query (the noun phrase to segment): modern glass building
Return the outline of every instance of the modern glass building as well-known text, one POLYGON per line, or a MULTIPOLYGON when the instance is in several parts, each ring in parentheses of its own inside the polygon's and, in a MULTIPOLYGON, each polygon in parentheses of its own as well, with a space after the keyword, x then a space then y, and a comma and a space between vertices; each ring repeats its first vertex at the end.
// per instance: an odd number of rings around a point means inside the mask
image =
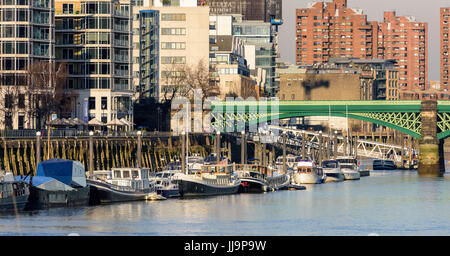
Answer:
POLYGON ((139 82, 139 98, 154 98, 159 99, 159 10, 140 10, 139 13, 139 82))
POLYGON ((245 50, 245 57, 250 66, 253 75, 256 75, 257 69, 260 68, 266 71, 266 77, 263 89, 264 96, 270 97, 275 95, 278 90, 278 85, 276 79, 277 78, 276 71, 278 51, 277 46, 273 40, 273 36, 271 33, 271 22, 253 21, 241 21, 233 24, 233 36, 239 37, 243 42, 245 46, 250 46, 254 46, 254 52, 250 51, 248 47, 245 50))
POLYGON ((66 62, 69 74, 66 89, 76 91, 73 115, 85 121, 95 118, 105 123, 115 119, 125 118, 129 121, 133 121, 132 97, 135 95, 131 83, 131 3, 127 0, 100 0, 94 1, 56 0, 55 6, 56 40, 56 56, 57 62, 66 62))
POLYGON ((27 85, 27 69, 35 62, 45 62, 54 63, 55 40, 54 37, 55 26, 53 0, 4 0, 0 2, 0 15, 1 13, 0 26, 1 33, 0 40, 0 45, 1 49, 0 54, 0 109, 0 129, 36 129, 37 121, 27 107, 30 101, 29 96, 25 91, 27 85), (11 95, 13 93, 17 95, 11 95))

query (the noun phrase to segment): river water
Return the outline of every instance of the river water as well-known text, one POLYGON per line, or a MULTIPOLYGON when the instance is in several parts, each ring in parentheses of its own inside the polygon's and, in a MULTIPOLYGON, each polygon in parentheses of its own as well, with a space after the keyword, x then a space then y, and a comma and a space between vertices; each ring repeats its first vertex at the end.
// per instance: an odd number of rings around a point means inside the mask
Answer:
POLYGON ((103 236, 122 235, 176 236, 213 235, 248 236, 311 235, 315 236, 330 235, 344 236, 351 235, 361 236, 374 235, 450 235, 450 178, 448 174, 440 178, 420 178, 415 171, 373 171, 370 177, 363 177, 358 181, 348 181, 307 186, 307 191, 280 191, 261 194, 241 194, 195 199, 172 199, 161 201, 119 203, 115 204, 74 208, 60 208, 15 214, 2 214, 0 218, 0 236, 17 236, 21 235, 34 236, 99 235, 103 236))

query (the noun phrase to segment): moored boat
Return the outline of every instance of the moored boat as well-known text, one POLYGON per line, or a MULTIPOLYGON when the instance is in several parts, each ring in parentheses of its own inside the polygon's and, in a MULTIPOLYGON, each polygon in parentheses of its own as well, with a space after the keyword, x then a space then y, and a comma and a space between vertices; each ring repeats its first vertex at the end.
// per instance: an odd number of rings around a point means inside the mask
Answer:
POLYGON ((397 169, 397 167, 394 161, 389 159, 384 160, 378 159, 374 159, 373 162, 373 169, 376 170, 393 170, 397 169))
POLYGON ((325 183, 334 182, 339 182, 344 181, 345 178, 343 173, 339 166, 339 163, 335 160, 326 160, 322 162, 322 169, 324 173, 326 176, 325 183))
MULTIPOLYGON (((287 169, 291 169, 295 168, 300 161, 302 161, 302 157, 301 156, 297 156, 291 155, 290 154, 286 156, 286 161, 287 169)), ((278 170, 282 170, 283 166, 283 156, 279 156, 276 160, 276 166, 278 170)))
POLYGON ((0 211, 16 210, 20 211, 24 209, 28 201, 29 195, 30 195, 29 186, 27 183, 15 179, 13 173, 9 172, 0 173, 0 211))
POLYGON ((166 198, 174 197, 178 197, 180 196, 178 183, 174 182, 173 177, 174 174, 179 173, 182 171, 180 170, 181 169, 175 170, 170 169, 155 173, 152 173, 149 177, 149 181, 154 184, 157 195, 158 194, 166 198))
POLYGON ((188 197, 207 196, 220 195, 233 194, 237 193, 241 182, 233 173, 232 165, 204 165, 201 170, 189 170, 185 173, 177 173, 173 175, 173 180, 179 185, 179 192, 181 197, 188 197))
POLYGON ((256 164, 250 164, 246 165, 242 164, 236 164, 234 172, 240 180, 241 182, 239 189, 239 193, 258 193, 272 191, 273 189, 268 183, 266 179, 267 173, 267 168, 256 164))
POLYGON ((90 193, 89 185, 86 182, 85 168, 80 162, 76 161, 61 159, 52 159, 38 163, 37 170, 35 176, 17 177, 19 179, 30 184, 30 194, 25 209, 29 210, 54 207, 71 206, 83 206, 88 205, 90 193))
MULTIPOLYGON (((268 167, 269 171, 268 175, 266 177, 266 181, 268 185, 273 189, 271 190, 287 190, 291 182, 290 181, 290 175, 281 171, 268 167)), ((292 173, 289 170, 288 173, 292 173)))
POLYGON ((324 175, 322 168, 318 167, 316 163, 312 161, 308 160, 303 160, 297 164, 297 167, 295 171, 294 169, 293 175, 293 179, 295 184, 318 184, 323 183, 326 178, 326 175, 324 175))
POLYGON ((131 201, 146 200, 152 192, 156 194, 154 186, 149 182, 149 169, 145 168, 113 168, 109 171, 94 171, 94 174, 88 177, 87 182, 91 187, 91 195, 90 204, 104 204, 109 203, 131 201))
POLYGON ((336 159, 339 164, 340 170, 343 172, 344 176, 344 180, 359 180, 361 176, 361 174, 359 170, 359 166, 357 165, 356 161, 357 160, 352 157, 339 157, 336 159))

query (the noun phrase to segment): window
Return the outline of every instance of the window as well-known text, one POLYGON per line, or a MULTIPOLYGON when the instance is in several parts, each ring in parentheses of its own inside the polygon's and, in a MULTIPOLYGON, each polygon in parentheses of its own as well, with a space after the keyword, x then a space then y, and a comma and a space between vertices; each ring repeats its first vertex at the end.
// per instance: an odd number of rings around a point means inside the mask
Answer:
POLYGON ((7 42, 3 42, 2 49, 2 53, 5 54, 14 54, 15 52, 15 46, 14 48, 15 42, 11 41, 7 42))
POLYGON ((66 14, 73 14, 73 4, 63 4, 63 13, 66 14))
POLYGON ((185 64, 186 62, 186 57, 184 56, 170 56, 164 57, 165 56, 161 57, 161 63, 164 64, 185 64))
POLYGON ((89 110, 95 110, 95 97, 89 97, 89 103, 88 101, 89 110))
POLYGON ((106 113, 102 113, 101 118, 101 122, 103 123, 107 123, 107 114, 106 113))
POLYGON ((14 25, 3 25, 2 28, 3 26, 2 35, 3 37, 8 38, 14 37, 14 25))
POLYGON ((99 59, 110 59, 110 49, 108 48, 100 48, 99 55, 99 59))
POLYGON ((63 49, 63 59, 73 59, 73 49, 63 49))
POLYGON ((16 70, 26 70, 26 66, 27 60, 26 58, 17 58, 16 61, 16 70))
POLYGON ((99 2, 99 13, 102 14, 109 14, 110 12, 110 3, 101 2, 100 4, 99 2))
POLYGON ((18 8, 17 11, 17 16, 16 20, 19 21, 28 21, 28 14, 27 9, 23 8, 18 8))
POLYGON ((13 106, 13 96, 10 94, 6 94, 5 97, 5 108, 12 108, 13 106))
POLYGON ((10 129, 14 128, 12 126, 13 122, 12 121, 12 114, 10 113, 5 113, 5 119, 4 119, 5 127, 6 129, 10 129))
POLYGON ((18 118, 18 128, 19 130, 23 130, 24 128, 24 117, 23 115, 19 115, 18 118))
POLYGON ((18 97, 19 95, 18 100, 18 107, 21 108, 25 108, 25 95, 23 94, 19 94, 18 97))
POLYGON ((161 49, 185 49, 186 45, 184 42, 165 42, 161 43, 161 49))
POLYGON ((14 58, 3 58, 2 61, 2 66, 4 70, 14 70, 15 63, 14 58))
POLYGON ((15 21, 14 18, 15 9, 11 8, 4 8, 2 14, 3 14, 2 17, 2 21, 15 21))
POLYGON ((186 19, 186 15, 184 14, 161 14, 161 21, 185 21, 186 19))
POLYGON ((130 171, 125 171, 121 172, 123 173, 123 178, 129 178, 130 176, 130 171))
POLYGON ((107 108, 107 97, 101 97, 101 108, 102 110, 106 110, 107 108))
POLYGON ((161 28, 161 34, 164 35, 186 35, 186 29, 184 28, 161 28))
POLYGON ((121 172, 119 171, 114 171, 114 177, 117 178, 121 178, 121 172))

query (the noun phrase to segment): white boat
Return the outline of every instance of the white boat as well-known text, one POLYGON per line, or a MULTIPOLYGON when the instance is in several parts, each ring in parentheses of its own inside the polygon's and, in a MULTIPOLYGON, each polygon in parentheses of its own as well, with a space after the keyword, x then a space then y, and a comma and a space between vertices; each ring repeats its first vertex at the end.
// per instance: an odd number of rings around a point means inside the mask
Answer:
POLYGON ((156 194, 154 185, 149 180, 149 169, 145 168, 113 168, 109 171, 94 171, 94 174, 87 178, 87 182, 91 188, 91 204, 99 204, 116 202, 140 200, 145 200, 152 194, 156 194))
POLYGON ((154 184, 155 188, 157 194, 167 198, 180 196, 179 191, 178 183, 173 181, 173 176, 177 173, 181 173, 181 169, 165 169, 164 171, 153 173, 149 176, 149 181, 154 184))
POLYGON ((327 160, 322 162, 322 168, 324 173, 327 177, 325 181, 326 183, 333 182, 339 182, 344 181, 345 177, 343 172, 342 171, 339 166, 339 162, 335 160, 327 160))
POLYGON ((203 157, 199 156, 189 156, 187 157, 187 161, 188 169, 191 170, 201 170, 202 166, 205 164, 205 160, 203 157))
POLYGON ((326 176, 323 172, 322 168, 318 167, 316 163, 312 161, 308 160, 300 161, 297 165, 297 169, 294 170, 293 175, 293 180, 295 184, 318 184, 323 183, 325 179, 326 181, 326 176))
MULTIPOLYGON (((287 169, 292 169, 296 168, 298 163, 303 160, 301 156, 297 156, 291 155, 290 154, 286 156, 286 161, 287 169)), ((283 166, 283 156, 279 156, 276 160, 276 163, 275 163, 278 170, 282 170, 283 166)))
POLYGON ((351 157, 339 157, 335 160, 339 163, 340 168, 344 175, 344 179, 347 180, 359 180, 361 176, 359 171, 359 167, 355 158, 351 157))

